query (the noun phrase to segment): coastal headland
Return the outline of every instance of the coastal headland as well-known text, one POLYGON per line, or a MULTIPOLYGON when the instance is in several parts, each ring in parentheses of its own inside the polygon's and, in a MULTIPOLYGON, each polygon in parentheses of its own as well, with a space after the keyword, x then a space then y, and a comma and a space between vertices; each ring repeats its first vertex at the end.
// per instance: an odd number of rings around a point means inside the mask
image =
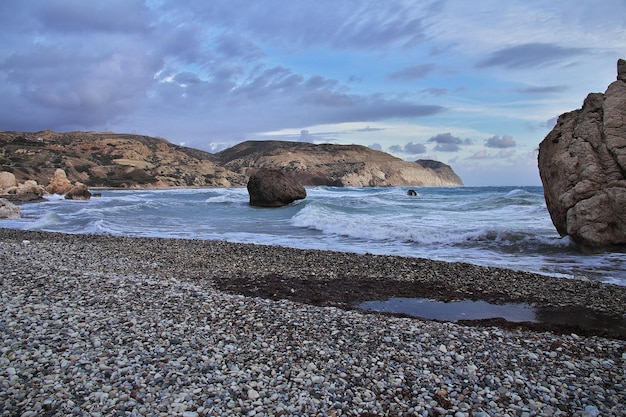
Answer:
POLYGON ((463 182, 450 166, 438 161, 429 160, 405 161, 390 154, 359 145, 316 144, 303 142, 267 141, 246 141, 214 154, 204 151, 173 144, 163 138, 108 132, 54 132, 49 130, 37 132, 8 132, 0 130, 0 171, 13 172, 18 182, 33 180, 42 185, 48 184, 57 169, 63 169, 71 183, 80 182, 90 187, 138 188, 189 187, 244 187, 251 175, 261 168, 278 169, 292 176, 304 186, 461 186, 463 182))
POLYGON ((413 258, 307 250, 214 241, 75 235, 0 229, 2 316, 0 330, 0 415, 50 415, 134 413, 141 415, 318 415, 322 416, 425 415, 485 416, 490 415, 624 415, 626 386, 624 334, 599 329, 499 321, 451 323, 361 312, 354 307, 361 301, 394 297, 424 297, 442 300, 470 299, 494 302, 523 302, 554 311, 582 310, 618 319, 626 314, 626 288, 602 283, 558 278, 494 268, 413 258))

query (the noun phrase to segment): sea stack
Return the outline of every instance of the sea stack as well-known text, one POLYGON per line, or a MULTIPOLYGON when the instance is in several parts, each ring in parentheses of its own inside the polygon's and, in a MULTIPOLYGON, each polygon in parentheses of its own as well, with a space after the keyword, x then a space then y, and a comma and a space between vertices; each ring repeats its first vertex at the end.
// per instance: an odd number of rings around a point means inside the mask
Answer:
POLYGON ((261 169, 250 177, 247 187, 250 198, 250 205, 262 207, 279 207, 287 205, 297 200, 306 198, 306 191, 304 187, 294 179, 281 171, 274 169, 261 169))
POLYGON ((563 236, 568 235, 576 242, 584 246, 597 247, 607 247, 626 244, 626 61, 620 59, 617 64, 617 80, 609 85, 605 93, 590 93, 584 101, 582 108, 561 115, 553 129, 539 145, 538 164, 548 210, 558 232, 563 236))

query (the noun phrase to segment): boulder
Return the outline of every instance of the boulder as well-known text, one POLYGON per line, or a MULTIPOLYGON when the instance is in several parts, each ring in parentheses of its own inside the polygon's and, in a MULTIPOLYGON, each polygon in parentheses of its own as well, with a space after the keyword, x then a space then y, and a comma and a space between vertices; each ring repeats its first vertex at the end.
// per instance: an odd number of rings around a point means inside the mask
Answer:
POLYGON ((72 200, 88 200, 91 198, 91 194, 88 189, 88 188, 84 183, 76 182, 74 186, 65 194, 65 199, 72 200))
POLYGON ((15 187, 17 186, 17 182, 16 178, 14 174, 6 171, 2 171, 1 173, 0 171, 0 190, 6 190, 10 188, 11 187, 15 187))
POLYGON ((601 247, 626 244, 626 61, 618 60, 618 80, 611 83, 605 93, 592 93, 588 95, 581 108, 561 115, 553 129, 539 145, 538 165, 547 207, 557 231, 563 236, 567 235, 582 246, 601 247))
POLYGON ((20 203, 27 202, 32 202, 45 201, 43 197, 46 193, 44 188, 36 183, 34 180, 28 180, 21 184, 4 189, 4 193, 2 197, 12 202, 16 202, 20 203))
POLYGON ((46 188, 46 191, 51 194, 65 194, 72 189, 72 184, 68 179, 66 174, 64 170, 59 168, 55 172, 49 184, 46 188))
POLYGON ((12 219, 21 218, 21 213, 20 208, 6 199, 0 197, 0 219, 12 219))
POLYGON ((40 198, 47 193, 46 192, 45 188, 40 185, 34 180, 28 180, 18 186, 16 190, 16 194, 20 195, 27 196, 31 195, 37 198, 40 198))
POLYGON ((260 169, 250 177, 247 186, 250 198, 250 205, 262 207, 279 207, 287 205, 296 200, 304 199, 306 196, 306 191, 304 187, 293 178, 287 175, 283 172, 275 169, 260 169))

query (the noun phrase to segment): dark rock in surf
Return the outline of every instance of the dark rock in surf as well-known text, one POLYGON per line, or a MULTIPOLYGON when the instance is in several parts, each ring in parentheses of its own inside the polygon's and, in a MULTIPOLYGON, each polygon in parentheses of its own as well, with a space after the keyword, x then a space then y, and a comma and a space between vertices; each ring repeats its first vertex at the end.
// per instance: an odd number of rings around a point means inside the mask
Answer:
POLYGON ((78 182, 65 194, 65 199, 72 200, 88 200, 91 198, 91 194, 88 189, 87 185, 78 182))
POLYGON ((304 187, 294 179, 279 170, 271 169, 261 169, 254 174, 250 178, 247 185, 250 199, 250 205, 262 207, 279 207, 287 205, 297 200, 306 198, 306 191, 304 187))
POLYGON ((415 190, 411 189, 410 188, 407 192, 407 195, 410 196, 417 196, 417 192, 415 190))
POLYGON ((605 93, 590 93, 584 101, 582 108, 560 115, 556 125, 539 146, 538 164, 548 210, 558 232, 563 236, 568 235, 576 242, 585 246, 600 247, 626 244, 626 158, 626 61, 619 59, 617 81, 611 83, 605 93))

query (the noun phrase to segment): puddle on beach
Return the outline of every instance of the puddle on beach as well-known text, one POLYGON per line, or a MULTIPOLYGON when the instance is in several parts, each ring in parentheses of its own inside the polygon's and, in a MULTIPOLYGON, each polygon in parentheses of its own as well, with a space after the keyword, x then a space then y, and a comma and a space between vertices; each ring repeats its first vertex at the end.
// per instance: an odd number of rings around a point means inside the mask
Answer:
POLYGON ((471 320, 478 320, 494 318, 502 318, 508 321, 518 322, 529 321, 533 322, 537 321, 535 310, 532 306, 525 304, 505 304, 501 305, 493 304, 483 301, 471 301, 467 300, 450 302, 435 301, 425 298, 393 298, 383 301, 370 301, 359 304, 358 309, 387 313, 405 314, 410 316, 428 319, 448 321, 471 320))
POLYGON ((587 329, 597 329, 614 334, 626 335, 626 318, 618 318, 610 317, 593 312, 583 308, 549 309, 539 308, 523 303, 494 304, 483 301, 473 301, 467 300, 448 302, 436 301, 425 298, 393 298, 383 301, 369 301, 358 304, 357 309, 385 313, 402 314, 414 317, 435 320, 450 321, 496 319, 500 318, 510 322, 521 322, 544 323, 560 325, 576 326, 587 329))

